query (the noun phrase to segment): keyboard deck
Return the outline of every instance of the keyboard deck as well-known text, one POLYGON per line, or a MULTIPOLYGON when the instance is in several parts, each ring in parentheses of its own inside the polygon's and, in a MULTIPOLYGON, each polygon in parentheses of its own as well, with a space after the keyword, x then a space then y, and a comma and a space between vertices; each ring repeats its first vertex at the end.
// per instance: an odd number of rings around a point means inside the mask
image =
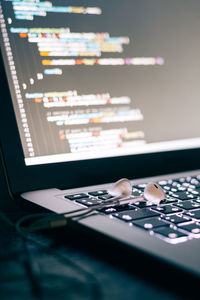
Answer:
MULTIPOLYGON (((130 205, 129 204, 105 208, 99 209, 99 212, 109 216, 114 219, 117 219, 125 223, 129 226, 136 226, 141 228, 149 233, 169 243, 174 244, 182 243, 195 238, 200 238, 200 175, 197 176, 187 177, 176 178, 178 179, 163 180, 158 182, 165 191, 167 196, 165 200, 161 205, 157 206, 147 202, 136 202, 130 205)), ((107 190, 99 190, 86 193, 73 194, 64 196, 66 199, 70 200, 89 208, 101 204, 106 200, 113 197, 109 195, 107 190)), ((132 199, 142 195, 146 184, 145 182, 144 184, 134 185, 132 188, 132 199)))

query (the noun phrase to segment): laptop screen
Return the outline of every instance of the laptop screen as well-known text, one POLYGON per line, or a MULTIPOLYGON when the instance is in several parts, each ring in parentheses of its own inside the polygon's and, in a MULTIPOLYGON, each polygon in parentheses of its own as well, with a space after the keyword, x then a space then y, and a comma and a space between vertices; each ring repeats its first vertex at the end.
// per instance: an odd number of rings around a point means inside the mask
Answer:
POLYGON ((200 96, 200 59, 199 18, 200 0, 128 0, 124 1, 110 0, 79 0, 73 1, 53 0, 49 1, 31 0, 0 0, 1 47, 18 127, 23 148, 25 164, 31 165, 82 160, 184 149, 196 148, 200 147, 199 120, 200 96))

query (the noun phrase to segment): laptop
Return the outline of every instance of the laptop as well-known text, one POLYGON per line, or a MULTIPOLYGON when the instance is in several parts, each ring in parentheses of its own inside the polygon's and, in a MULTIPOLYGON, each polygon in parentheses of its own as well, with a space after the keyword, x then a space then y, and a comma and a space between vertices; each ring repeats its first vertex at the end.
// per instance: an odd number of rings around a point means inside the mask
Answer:
POLYGON ((89 233, 93 232, 132 250, 138 250, 198 276, 200 275, 199 251, 200 247, 200 145, 199 97, 200 93, 199 74, 199 59, 200 45, 199 36, 200 20, 199 16, 200 2, 196 0, 187 1, 173 0, 81 1, 0 0, 1 86, 1 154, 10 191, 14 197, 19 197, 57 214, 69 213, 82 208, 91 208, 103 203, 111 197, 108 191, 114 182, 122 178, 128 178, 132 185, 132 199, 141 196, 148 183, 153 182, 158 183, 166 193, 166 201, 158 206, 147 202, 105 207, 99 210, 94 214, 81 219, 75 223, 89 233))

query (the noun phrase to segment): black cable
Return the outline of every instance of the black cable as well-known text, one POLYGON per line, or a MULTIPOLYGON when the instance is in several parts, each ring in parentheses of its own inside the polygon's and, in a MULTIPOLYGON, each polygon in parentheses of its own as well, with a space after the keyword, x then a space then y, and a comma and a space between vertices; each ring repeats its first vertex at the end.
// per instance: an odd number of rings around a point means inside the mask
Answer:
MULTIPOLYGON (((23 261, 24 266, 28 276, 27 276, 30 282, 33 295, 35 299, 42 299, 41 296, 39 285, 35 273, 32 268, 32 264, 30 258, 29 252, 24 238, 23 237, 24 254, 22 258, 22 253, 21 251, 17 251, 19 252, 14 254, 15 255, 10 255, 8 256, 3 258, 4 263, 6 259, 9 260, 14 257, 16 258, 16 254, 17 254, 18 257, 21 256, 23 261)), ((9 226, 15 228, 15 223, 10 220, 4 212, 0 211, 0 218, 9 226)))
POLYGON ((50 247, 43 244, 37 240, 36 240, 32 237, 21 230, 20 226, 18 226, 17 229, 17 231, 20 235, 21 236, 27 240, 38 246, 40 246, 40 250, 44 251, 46 253, 54 255, 56 258, 68 265, 70 264, 71 266, 76 268, 80 275, 80 273, 82 273, 90 283, 92 291, 92 296, 91 298, 95 300, 100 300, 101 298, 101 290, 99 286, 99 283, 95 276, 90 272, 86 270, 82 267, 73 261, 59 253, 59 250, 51 248, 50 247))
MULTIPOLYGON (((62 255, 55 249, 49 248, 49 246, 44 245, 33 238, 29 235, 27 235, 25 231, 21 228, 21 224, 25 221, 29 220, 32 216, 33 217, 41 216, 41 214, 33 214, 35 215, 26 216, 20 219, 16 224, 16 229, 19 235, 31 242, 40 246, 40 249, 48 253, 52 254, 56 257, 62 261, 66 261, 64 262, 73 266, 71 267, 74 267, 80 272, 87 278, 91 285, 92 293, 92 299, 96 300, 101 299, 101 290, 99 286, 99 284, 96 278, 93 274, 88 271, 87 271, 81 267, 73 261, 73 262, 68 258, 67 258, 62 255)), ((43 216, 48 216, 46 215, 52 216, 52 214, 45 214, 44 212, 43 216)), ((80 218, 83 218, 82 214, 80 218)))
POLYGON ((43 218, 38 220, 37 220, 32 223, 31 226, 25 227, 25 231, 32 232, 39 230, 58 227, 65 226, 71 220, 75 221, 80 219, 79 218, 79 217, 86 216, 90 214, 90 213, 103 208, 118 204, 118 200, 127 200, 127 197, 121 199, 118 197, 114 197, 111 199, 106 200, 102 203, 95 205, 91 208, 86 207, 67 212, 61 214, 49 213, 41 213, 33 214, 26 216, 25 216, 18 220, 16 224, 16 228, 20 226, 24 222, 30 221, 32 219, 43 218))
POLYGON ((42 298, 42 292, 40 286, 39 279, 38 279, 35 271, 32 265, 32 261, 27 244, 25 239, 23 238, 24 251, 25 255, 23 260, 25 268, 26 271, 28 276, 27 276, 30 282, 30 286, 31 286, 32 293, 35 299, 41 300, 42 298))
POLYGON ((4 212, 0 211, 0 218, 10 227, 15 227, 15 224, 8 218, 4 212))
MULTIPOLYGON (((52 213, 39 213, 26 216, 22 217, 14 224, 4 213, 0 211, 0 218, 10 226, 14 227, 19 235, 19 236, 23 237, 24 244, 26 256, 24 262, 26 269, 32 288, 35 298, 41 300, 42 298, 42 294, 40 288, 39 280, 33 269, 32 263, 29 252, 26 242, 28 241, 40 247, 39 250, 43 251, 46 253, 54 255, 59 260, 66 265, 70 265, 83 275, 90 284, 92 293, 91 294, 91 299, 96 300, 101 299, 101 291, 99 283, 94 274, 85 269, 78 264, 66 257, 57 250, 43 244, 37 240, 30 236, 29 231, 30 227, 25 227, 22 229, 21 225, 25 222, 35 218, 41 217, 50 218, 51 222, 53 221, 60 220, 60 216, 52 213), (52 215, 54 217, 52 220, 52 215)), ((81 218, 79 214, 75 219, 81 218)), ((63 219, 66 219, 63 213, 63 219)), ((84 213, 84 214, 88 214, 88 211, 84 213)), ((80 215, 83 217, 83 214, 80 215)))
POLYGON ((8 192, 9 195, 12 200, 15 201, 15 197, 12 191, 10 180, 8 173, 8 172, 4 156, 1 143, 0 141, 0 159, 4 174, 6 182, 6 184, 8 192))
POLYGON ((92 291, 91 296, 92 294, 91 299, 96 300, 100 300, 102 297, 102 293, 99 284, 98 280, 96 278, 91 272, 87 271, 84 269, 79 265, 75 263, 70 261, 67 257, 62 255, 62 254, 57 253, 56 257, 63 263, 66 264, 66 263, 69 264, 69 263, 72 264, 73 267, 76 267, 77 271, 81 271, 84 276, 86 275, 88 280, 90 283, 91 289, 92 291))

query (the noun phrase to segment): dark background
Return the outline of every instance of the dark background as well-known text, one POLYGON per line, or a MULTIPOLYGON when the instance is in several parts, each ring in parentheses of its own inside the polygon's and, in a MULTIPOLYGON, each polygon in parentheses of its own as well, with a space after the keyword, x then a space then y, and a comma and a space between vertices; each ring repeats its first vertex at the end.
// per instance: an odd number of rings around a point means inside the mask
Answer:
MULTIPOLYGON (((40 233, 34 237, 38 240, 51 245, 49 253, 44 252, 41 248, 27 241, 25 246, 22 238, 0 218, 0 238, 1 242, 0 253, 0 298, 9 300, 16 299, 54 299, 90 299, 92 294, 92 287, 97 279, 102 299, 123 299, 167 299, 175 300, 187 298, 190 299, 198 297, 198 292, 195 296, 195 288, 199 285, 191 277, 182 278, 181 274, 161 264, 159 269, 159 264, 140 256, 136 253, 126 256, 117 247, 104 244, 84 235, 78 236, 75 230, 70 232, 68 229, 56 230, 40 233), (54 250, 59 251, 64 259, 60 260, 54 250), (90 273, 91 274, 86 276, 86 271, 90 273), (85 270, 81 272, 82 268, 85 270)), ((10 199, 7 192, 5 179, 3 175, 2 168, 0 168, 0 210, 4 211, 14 222, 23 215, 31 213, 35 210, 29 208, 10 199)), ((181 110, 179 106, 177 111, 179 116, 181 110)), ((186 5, 186 0, 180 3, 186 5)))

